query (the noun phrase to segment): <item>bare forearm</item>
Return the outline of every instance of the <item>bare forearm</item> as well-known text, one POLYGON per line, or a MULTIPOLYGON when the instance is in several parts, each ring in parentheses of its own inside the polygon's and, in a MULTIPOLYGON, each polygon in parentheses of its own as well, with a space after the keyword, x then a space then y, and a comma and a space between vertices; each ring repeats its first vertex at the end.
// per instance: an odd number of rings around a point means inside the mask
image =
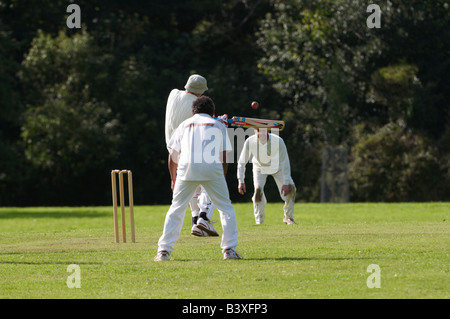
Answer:
POLYGON ((226 151, 225 151, 223 152, 222 153, 221 160, 224 173, 225 176, 227 173, 228 167, 228 163, 226 161, 226 151))
POLYGON ((169 153, 168 162, 168 167, 170 175, 172 181, 175 181, 176 179, 177 163, 173 161, 172 157, 169 153))
POLYGON ((228 174, 227 173, 228 167, 228 163, 222 163, 223 171, 224 171, 224 175, 228 174))

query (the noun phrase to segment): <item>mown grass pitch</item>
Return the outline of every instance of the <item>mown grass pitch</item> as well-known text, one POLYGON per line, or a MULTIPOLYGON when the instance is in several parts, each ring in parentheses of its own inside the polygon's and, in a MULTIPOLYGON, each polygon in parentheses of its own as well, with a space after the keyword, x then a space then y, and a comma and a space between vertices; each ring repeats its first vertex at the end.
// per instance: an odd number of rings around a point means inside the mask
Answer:
MULTIPOLYGON (((296 225, 289 226, 282 223, 282 203, 267 204, 265 225, 255 225, 251 204, 235 204, 240 242, 237 250, 246 259, 242 260, 223 261, 220 249, 220 238, 198 238, 190 235, 190 212, 188 208, 183 229, 171 261, 158 263, 153 261, 168 206, 136 206, 135 211, 137 243, 117 244, 113 242, 112 207, 50 208, 0 208, 0 298, 156 298, 171 299, 175 298, 288 299, 315 298, 450 298, 449 258, 450 236, 449 217, 450 203, 372 204, 297 204, 295 209, 296 225), (66 268, 73 263, 80 267, 81 288, 68 288, 66 281, 70 273, 66 268), (380 267, 381 288, 368 288, 367 279, 371 275, 366 268, 373 263, 380 267)), ((215 227, 221 233, 220 221, 215 227)), ((217 210, 213 219, 219 219, 217 210)))

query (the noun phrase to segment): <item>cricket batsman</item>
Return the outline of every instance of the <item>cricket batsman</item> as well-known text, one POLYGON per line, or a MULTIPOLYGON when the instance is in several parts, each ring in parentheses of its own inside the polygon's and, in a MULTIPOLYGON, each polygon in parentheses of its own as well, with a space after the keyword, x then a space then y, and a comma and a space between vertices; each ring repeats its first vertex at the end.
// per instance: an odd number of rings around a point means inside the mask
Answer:
MULTIPOLYGON (((205 91, 208 90, 207 81, 203 76, 195 74, 190 76, 185 86, 185 91, 176 89, 173 89, 170 93, 167 101, 165 123, 165 138, 167 146, 177 127, 184 121, 192 116, 192 104, 198 97, 202 96, 205 91)), ((191 235, 202 237, 213 236, 220 236, 212 227, 210 234, 198 228, 197 224, 201 223, 205 224, 211 221, 215 208, 205 190, 200 185, 189 203, 192 215, 192 224, 191 235)))

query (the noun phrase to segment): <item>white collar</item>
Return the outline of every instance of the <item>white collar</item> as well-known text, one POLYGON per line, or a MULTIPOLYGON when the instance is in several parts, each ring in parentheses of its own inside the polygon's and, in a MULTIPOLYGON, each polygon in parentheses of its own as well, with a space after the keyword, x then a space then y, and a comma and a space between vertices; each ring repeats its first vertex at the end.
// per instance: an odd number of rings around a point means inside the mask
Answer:
POLYGON ((194 114, 194 116, 198 116, 203 117, 212 118, 209 114, 203 113, 198 113, 194 114))

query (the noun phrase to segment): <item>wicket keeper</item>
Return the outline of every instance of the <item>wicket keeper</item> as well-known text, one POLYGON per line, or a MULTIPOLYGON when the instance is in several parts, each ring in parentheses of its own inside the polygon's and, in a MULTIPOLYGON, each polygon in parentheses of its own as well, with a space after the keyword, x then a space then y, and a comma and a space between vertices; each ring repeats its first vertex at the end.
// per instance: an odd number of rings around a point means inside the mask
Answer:
POLYGON ((248 161, 252 160, 253 170, 254 194, 252 198, 256 225, 264 223, 265 214, 264 210, 267 202, 264 192, 264 188, 268 175, 273 176, 278 187, 281 197, 285 204, 283 208, 284 214, 283 222, 290 225, 295 224, 294 219, 294 211, 296 188, 293 180, 291 176, 290 165, 287 149, 283 139, 277 135, 269 133, 267 129, 255 130, 255 135, 250 136, 245 142, 241 153, 238 162, 237 176, 238 180, 238 192, 242 195, 246 192, 245 177, 245 167, 248 161))

